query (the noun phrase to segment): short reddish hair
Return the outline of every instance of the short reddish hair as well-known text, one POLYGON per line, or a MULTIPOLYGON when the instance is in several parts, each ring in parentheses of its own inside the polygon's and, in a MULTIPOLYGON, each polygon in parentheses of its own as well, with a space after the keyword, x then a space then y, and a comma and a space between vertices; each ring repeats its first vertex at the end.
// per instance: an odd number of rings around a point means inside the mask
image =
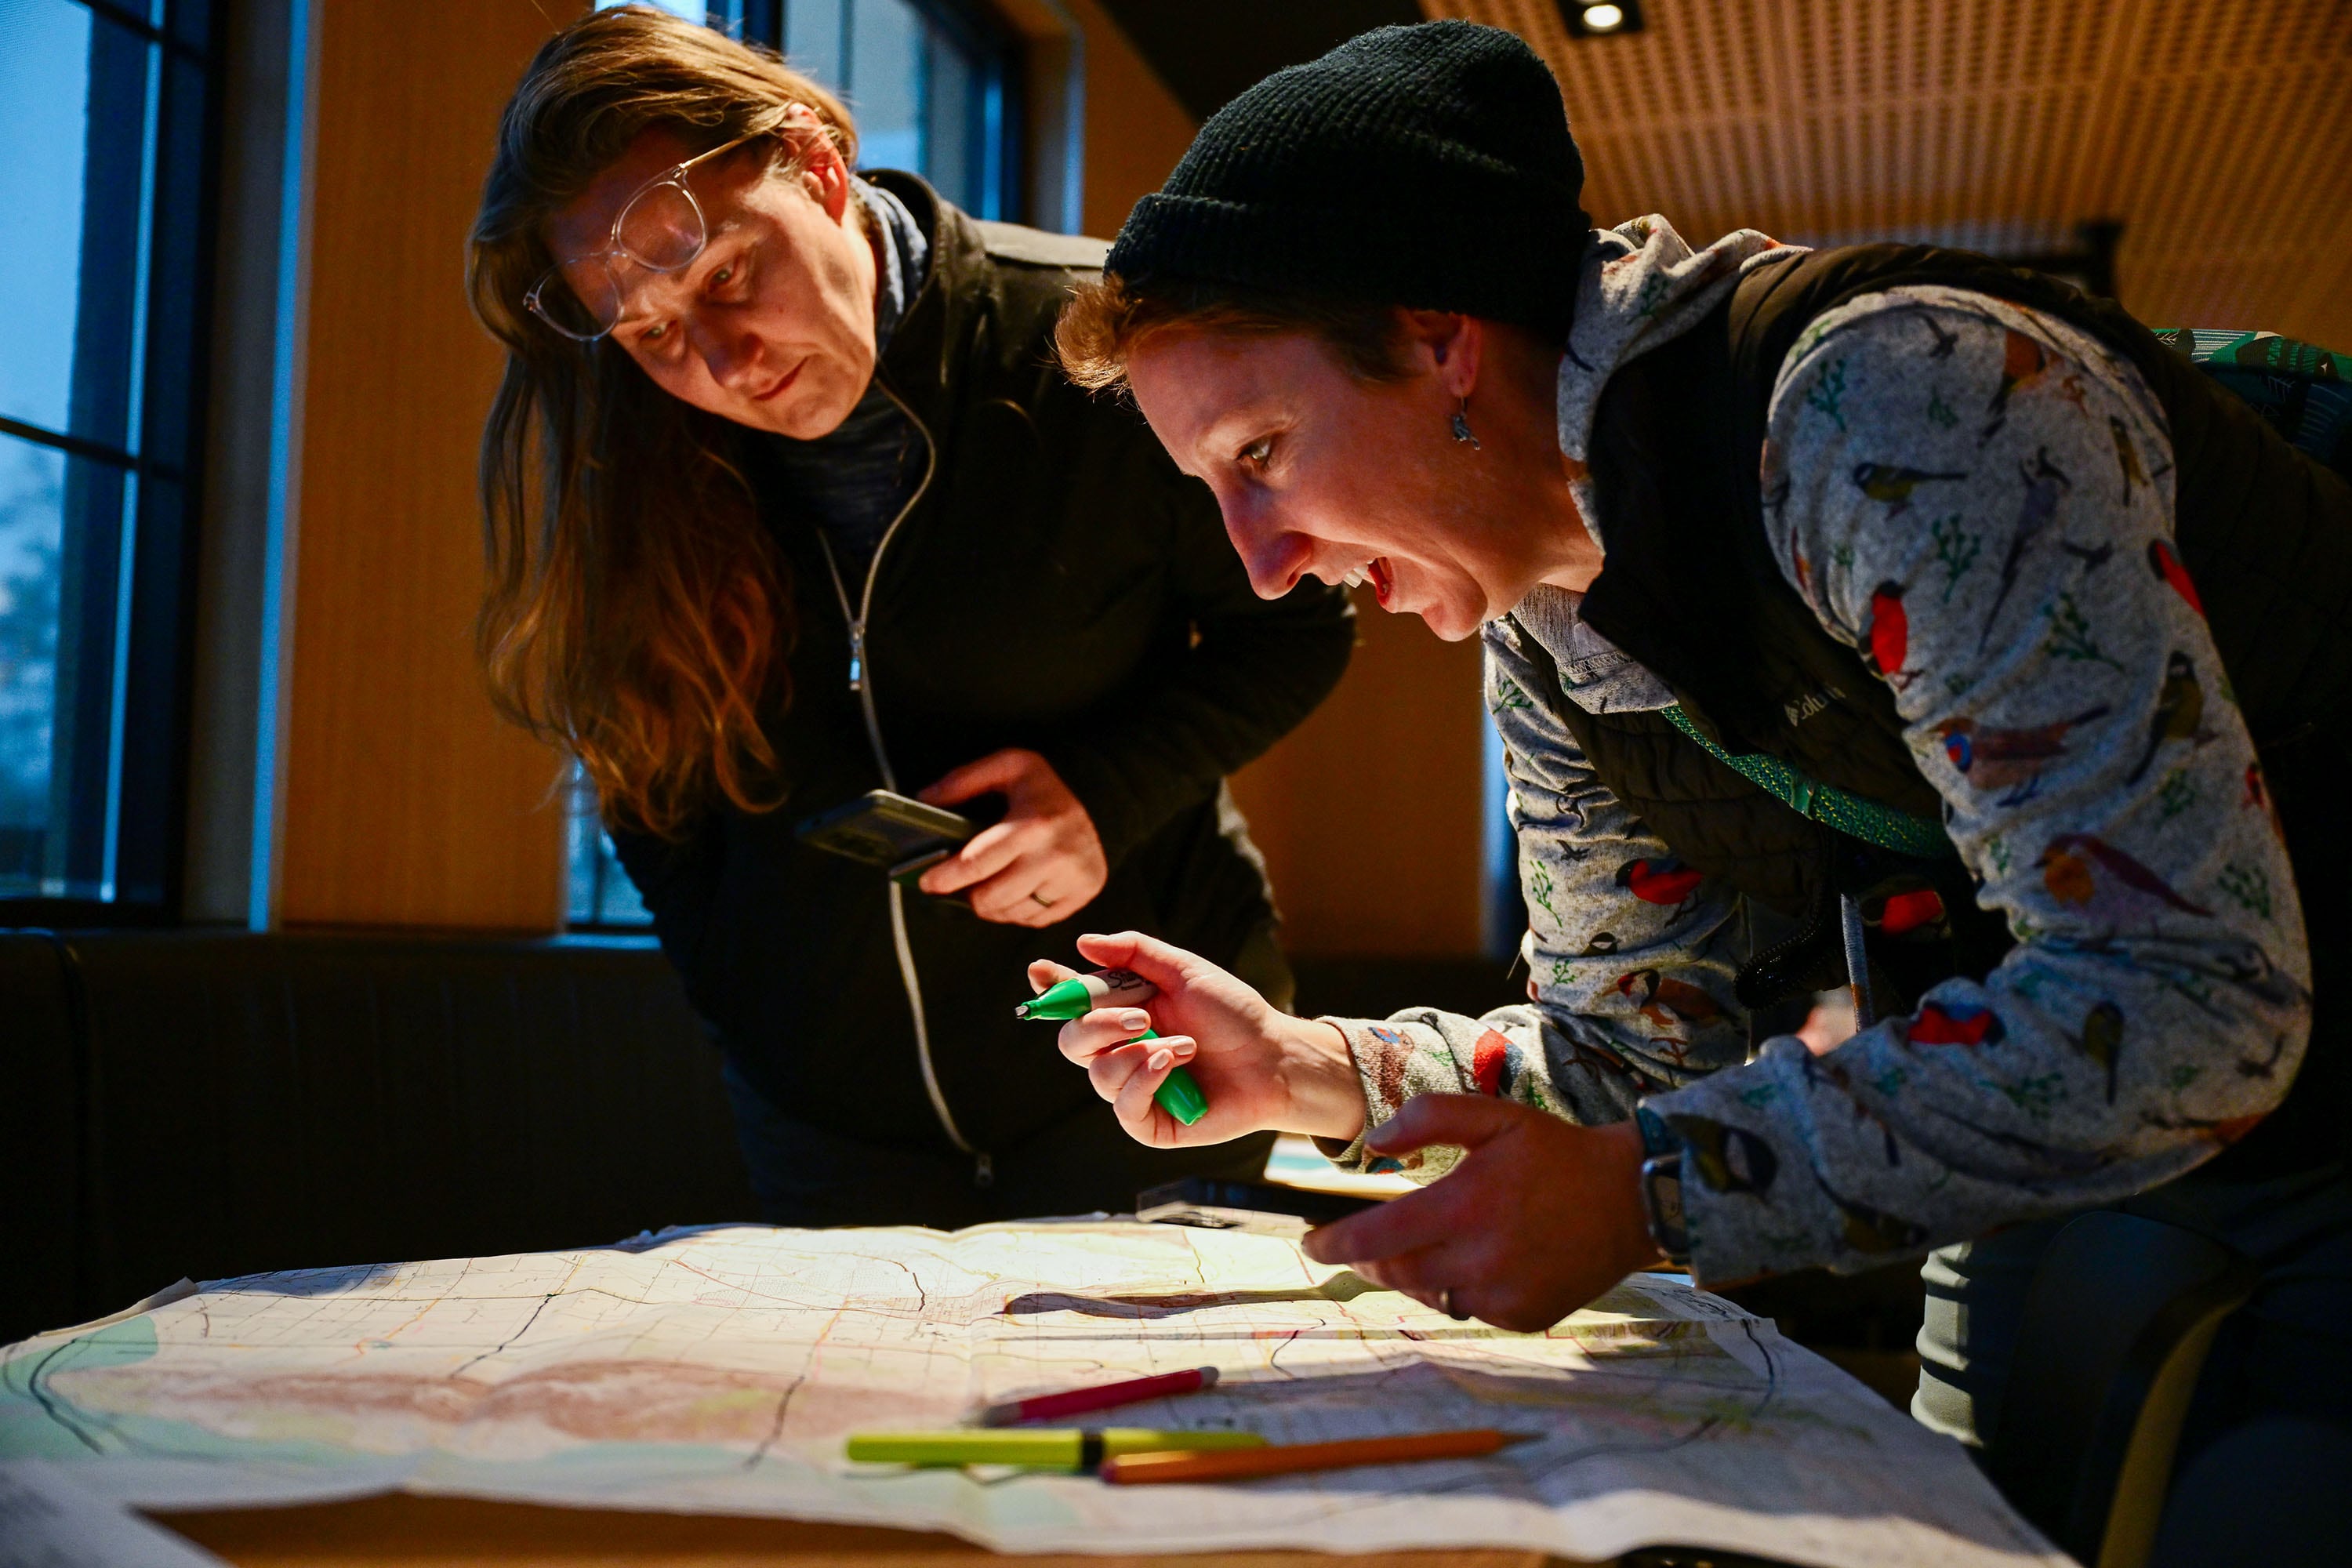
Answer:
POLYGON ((1350 374, 1366 382, 1393 382, 1410 374, 1402 313, 1395 306, 1265 293, 1213 283, 1155 281, 1145 287, 1133 286, 1113 273, 1080 287, 1065 305, 1055 329, 1055 348, 1064 373, 1075 384, 1092 390, 1126 387, 1129 362, 1139 344, 1173 331, 1259 337, 1305 333, 1324 342, 1350 374))

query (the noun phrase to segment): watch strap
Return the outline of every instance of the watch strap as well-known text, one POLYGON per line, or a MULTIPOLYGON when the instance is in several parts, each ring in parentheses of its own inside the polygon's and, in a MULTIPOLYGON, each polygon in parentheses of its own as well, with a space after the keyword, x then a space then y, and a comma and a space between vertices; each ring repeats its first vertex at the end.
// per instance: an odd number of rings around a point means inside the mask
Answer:
POLYGON ((1640 1169, 1639 1181, 1651 1238, 1664 1255, 1675 1264, 1688 1266, 1690 1252, 1683 1196, 1684 1144, 1664 1120, 1644 1107, 1637 1107, 1633 1116, 1642 1136, 1645 1158, 1640 1169))
POLYGON ((1637 1105, 1632 1116, 1641 1135, 1645 1159, 1679 1152, 1682 1147, 1681 1140, 1673 1131, 1664 1119, 1643 1105, 1637 1105))

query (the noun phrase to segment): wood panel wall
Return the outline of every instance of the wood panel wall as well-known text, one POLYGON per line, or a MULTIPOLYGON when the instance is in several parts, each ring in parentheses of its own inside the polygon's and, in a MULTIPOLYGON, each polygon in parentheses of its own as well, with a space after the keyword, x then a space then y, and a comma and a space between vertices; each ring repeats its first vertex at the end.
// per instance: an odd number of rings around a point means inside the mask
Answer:
POLYGON ((1086 39, 1084 209, 1086 233, 1107 237, 1115 237, 1136 200, 1158 188, 1193 139, 1197 125, 1097 0, 1066 0, 1086 39))
POLYGON ((1480 951, 1484 710, 1479 700, 1480 654, 1477 640, 1448 645, 1429 633, 1418 617, 1386 614, 1361 590, 1357 654, 1338 690, 1301 727, 1231 782, 1265 857, 1290 951, 1312 956, 1465 957, 1480 951))
POLYGON ((487 700, 469 632, 483 581, 473 456, 501 357, 467 311, 462 287, 463 241, 479 194, 498 113, 533 48, 578 5, 555 0, 314 0, 310 89, 314 110, 304 412, 282 657, 289 658, 275 906, 278 924, 553 931, 560 921, 562 823, 551 792, 558 770, 552 754, 499 719, 487 700))

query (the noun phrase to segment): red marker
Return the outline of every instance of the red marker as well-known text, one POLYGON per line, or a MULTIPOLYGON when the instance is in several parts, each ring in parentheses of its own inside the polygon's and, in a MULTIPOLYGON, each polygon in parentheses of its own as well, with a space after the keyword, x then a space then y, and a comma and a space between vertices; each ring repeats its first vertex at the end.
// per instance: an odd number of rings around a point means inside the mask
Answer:
POLYGON ((1173 1373, 992 1405, 981 1415, 981 1425, 991 1426, 1006 1426, 1032 1420, 1062 1418, 1155 1398, 1188 1394, 1214 1385, 1219 1379, 1215 1367, 1202 1367, 1173 1373))

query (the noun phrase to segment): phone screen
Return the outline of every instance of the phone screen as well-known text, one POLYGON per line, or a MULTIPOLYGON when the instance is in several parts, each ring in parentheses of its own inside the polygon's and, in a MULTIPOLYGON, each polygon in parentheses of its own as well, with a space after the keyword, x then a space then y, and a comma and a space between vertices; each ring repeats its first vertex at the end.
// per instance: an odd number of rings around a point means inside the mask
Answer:
POLYGON ((940 858, 951 854, 978 830, 976 825, 962 816, 886 791, 878 790, 802 822, 795 836, 814 847, 904 877, 940 858))

